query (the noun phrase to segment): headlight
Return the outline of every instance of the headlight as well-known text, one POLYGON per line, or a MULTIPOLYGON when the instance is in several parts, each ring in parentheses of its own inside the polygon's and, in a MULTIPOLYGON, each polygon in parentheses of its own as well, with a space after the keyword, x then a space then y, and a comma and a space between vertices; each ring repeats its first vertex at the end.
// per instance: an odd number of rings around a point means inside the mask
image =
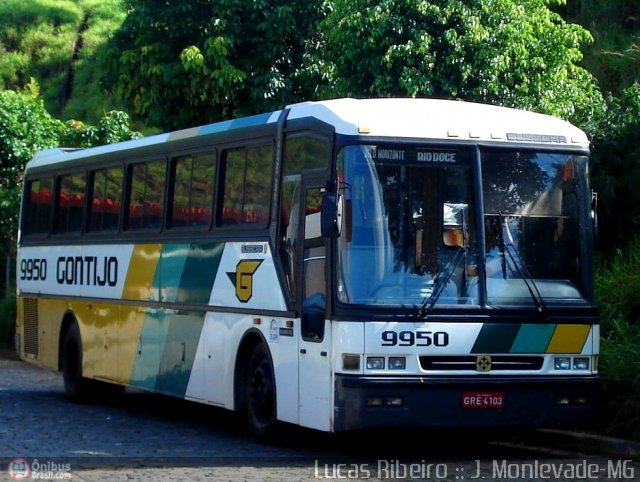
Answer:
POLYGON ((573 359, 573 369, 576 370, 589 370, 590 364, 590 359, 586 357, 577 357, 573 359))
POLYGON ((554 369, 557 370, 570 370, 571 368, 571 358, 567 357, 555 357, 554 360, 554 369))
POLYGON ((380 370, 384 369, 385 365, 385 361, 384 357, 367 357, 366 365, 367 369, 374 370, 380 370))
POLYGON ((406 367, 406 358, 404 357, 389 357, 388 365, 388 369, 391 370, 404 370, 406 367))

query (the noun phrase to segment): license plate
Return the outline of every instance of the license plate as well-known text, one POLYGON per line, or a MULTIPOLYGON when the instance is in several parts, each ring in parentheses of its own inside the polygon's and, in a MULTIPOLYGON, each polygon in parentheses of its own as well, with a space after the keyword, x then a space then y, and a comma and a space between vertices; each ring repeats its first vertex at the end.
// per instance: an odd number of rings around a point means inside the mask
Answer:
POLYGON ((504 392, 494 391, 471 391, 462 393, 462 408, 478 408, 483 409, 500 408, 504 408, 505 398, 504 392))

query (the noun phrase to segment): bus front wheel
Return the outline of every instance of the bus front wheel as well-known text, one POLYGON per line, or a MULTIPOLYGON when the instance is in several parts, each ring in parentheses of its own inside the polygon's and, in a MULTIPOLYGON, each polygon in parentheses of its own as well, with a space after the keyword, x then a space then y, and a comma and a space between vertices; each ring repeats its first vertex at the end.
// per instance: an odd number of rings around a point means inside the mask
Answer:
POLYGON ((255 347, 250 357, 246 382, 246 411, 250 429, 259 439, 267 439, 273 434, 276 423, 276 394, 275 383, 272 366, 268 352, 264 344, 260 344, 255 347))

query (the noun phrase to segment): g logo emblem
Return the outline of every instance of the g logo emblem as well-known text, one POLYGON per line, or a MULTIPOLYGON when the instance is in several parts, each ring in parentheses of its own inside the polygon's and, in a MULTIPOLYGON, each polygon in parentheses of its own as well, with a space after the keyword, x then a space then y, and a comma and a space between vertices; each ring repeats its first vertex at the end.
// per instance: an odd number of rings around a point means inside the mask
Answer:
POLYGON ((253 275, 264 260, 242 260, 237 264, 235 273, 227 273, 232 282, 234 283, 236 296, 240 302, 246 303, 251 299, 253 292, 253 275))

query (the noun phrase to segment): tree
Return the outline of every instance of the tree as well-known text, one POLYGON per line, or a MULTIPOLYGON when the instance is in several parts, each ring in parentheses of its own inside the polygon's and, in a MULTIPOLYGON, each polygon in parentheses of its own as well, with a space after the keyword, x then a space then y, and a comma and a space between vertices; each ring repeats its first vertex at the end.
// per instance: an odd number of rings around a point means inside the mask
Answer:
POLYGON ((599 210, 601 245, 602 250, 606 252, 616 248, 626 248, 640 233, 640 168, 640 140, 638 136, 640 129, 640 84, 636 83, 623 91, 619 98, 608 97, 603 114, 597 117, 593 127, 592 154, 592 175, 594 188, 599 194, 599 210))
POLYGON ((313 40, 317 23, 321 13, 320 0, 187 0, 179 2, 159 2, 155 0, 127 0, 128 16, 113 40, 107 54, 110 73, 104 84, 117 85, 117 90, 135 115, 145 118, 149 124, 165 129, 176 129, 282 107, 285 103, 300 99, 309 100, 315 86, 300 74, 307 43, 313 40))
POLYGON ((577 65, 582 56, 580 45, 591 40, 589 33, 577 25, 568 24, 548 8, 549 0, 335 0, 331 11, 322 25, 323 43, 315 58, 322 60, 318 68, 328 79, 321 92, 322 96, 429 96, 464 99, 522 108, 547 113, 565 118, 585 118, 600 104, 601 98, 595 81, 588 72, 577 65))

